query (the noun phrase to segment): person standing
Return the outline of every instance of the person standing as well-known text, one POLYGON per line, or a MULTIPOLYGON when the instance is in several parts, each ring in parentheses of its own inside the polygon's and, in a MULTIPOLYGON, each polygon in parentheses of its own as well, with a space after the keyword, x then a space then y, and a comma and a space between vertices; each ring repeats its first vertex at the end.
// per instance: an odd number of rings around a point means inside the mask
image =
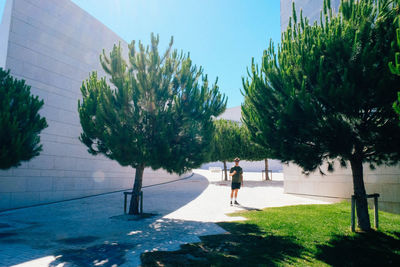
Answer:
POLYGON ((240 159, 239 158, 235 158, 234 160, 235 164, 230 170, 230 172, 229 176, 233 177, 232 178, 231 189, 231 198, 230 205, 232 206, 233 203, 236 205, 240 205, 239 204, 237 201, 237 197, 238 191, 240 188, 243 182, 243 171, 239 164, 240 159), (234 202, 233 202, 233 198, 234 198, 234 202))

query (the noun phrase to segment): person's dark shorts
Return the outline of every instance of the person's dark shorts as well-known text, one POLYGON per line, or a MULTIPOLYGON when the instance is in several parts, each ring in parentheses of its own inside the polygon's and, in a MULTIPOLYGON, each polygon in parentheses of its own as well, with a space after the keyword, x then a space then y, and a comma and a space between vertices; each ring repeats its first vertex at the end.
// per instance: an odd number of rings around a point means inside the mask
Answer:
POLYGON ((240 189, 241 185, 241 183, 232 182, 231 187, 232 190, 236 189, 240 189))

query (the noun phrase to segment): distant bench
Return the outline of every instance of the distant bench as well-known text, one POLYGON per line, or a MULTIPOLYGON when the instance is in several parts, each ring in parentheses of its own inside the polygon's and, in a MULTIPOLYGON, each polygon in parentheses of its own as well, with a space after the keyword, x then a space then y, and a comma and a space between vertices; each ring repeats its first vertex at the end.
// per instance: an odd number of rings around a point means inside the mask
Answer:
POLYGON ((212 172, 221 172, 222 170, 222 168, 220 167, 209 167, 209 171, 212 172))
MULTIPOLYGON (((221 180, 225 180, 223 178, 224 173, 222 168, 220 167, 209 167, 209 171, 211 172, 215 172, 217 173, 221 172, 221 180)), ((225 169, 228 171, 229 171, 229 169, 225 169)))
POLYGON ((265 176, 265 172, 266 174, 266 171, 264 170, 262 170, 262 180, 264 180, 264 175, 265 177, 265 181, 266 180, 271 180, 272 182, 272 170, 268 170, 267 169, 267 173, 268 173, 270 174, 268 177, 268 174, 265 176), (269 179, 267 178, 269 177, 269 179))

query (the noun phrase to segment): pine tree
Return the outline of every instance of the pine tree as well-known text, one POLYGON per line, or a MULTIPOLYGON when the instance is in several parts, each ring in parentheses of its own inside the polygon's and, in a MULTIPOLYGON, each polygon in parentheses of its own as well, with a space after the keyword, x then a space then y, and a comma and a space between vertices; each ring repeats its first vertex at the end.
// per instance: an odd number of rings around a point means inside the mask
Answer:
MULTIPOLYGON (((395 55, 395 61, 393 65, 393 62, 389 62, 389 68, 392 73, 396 75, 400 76, 400 52, 396 52, 395 55)), ((400 90, 397 94, 397 98, 399 99, 393 103, 393 107, 396 113, 400 115, 400 90)), ((400 48, 400 28, 397 28, 396 31, 396 39, 398 47, 400 48)), ((397 17, 396 19, 397 23, 399 23, 400 25, 400 17, 397 17)))
POLYGON ((271 155, 271 153, 264 147, 254 142, 250 132, 246 125, 242 125, 240 130, 241 130, 242 147, 241 150, 240 157, 245 160, 250 161, 259 161, 264 160, 265 172, 266 176, 266 180, 269 180, 268 167, 268 159, 271 155))
POLYGON ((214 138, 213 138, 211 151, 209 161, 222 161, 224 165, 225 182, 228 180, 227 169, 227 162, 231 162, 237 157, 241 157, 243 145, 244 140, 241 134, 241 128, 239 123, 223 119, 219 119, 214 121, 215 129, 214 138))
POLYGON ((151 45, 146 47, 140 41, 137 49, 133 40, 129 46, 129 62, 123 60, 121 47, 115 45, 109 56, 104 53, 100 58, 103 69, 110 77, 110 82, 113 88, 106 82, 106 78, 98 78, 95 72, 83 83, 81 89, 83 100, 78 107, 83 132, 80 139, 88 148, 89 153, 95 155, 100 153, 124 166, 131 166, 136 169, 135 180, 128 214, 138 214, 138 206, 139 196, 142 186, 143 173, 146 166, 156 170, 162 168, 170 172, 181 174, 193 168, 199 167, 206 159, 208 155, 213 134, 214 127, 212 121, 212 116, 217 116, 223 112, 226 106, 226 101, 224 96, 220 94, 216 83, 209 86, 207 76, 203 74, 203 69, 195 66, 188 55, 172 50, 173 38, 163 56, 158 52, 159 37, 151 34, 151 45))
POLYGON ((46 119, 42 117, 37 113, 45 103, 37 97, 32 96, 30 92, 30 86, 26 84, 24 80, 19 80, 15 79, 6 71, 0 68, 0 169, 8 169, 12 167, 16 167, 20 165, 22 161, 28 161, 39 154, 42 149, 42 145, 40 145, 40 133, 47 125, 46 119))
POLYGON ((224 165, 225 180, 228 180, 227 169, 227 162, 232 162, 237 156, 242 160, 254 161, 265 160, 266 170, 268 170, 268 158, 269 154, 267 150, 252 141, 250 137, 250 133, 246 126, 237 122, 221 119, 214 121, 215 130, 210 157, 208 161, 213 162, 218 161, 222 161, 224 165))
POLYGON ((393 108, 398 115, 399 113, 399 120, 400 118, 400 92, 398 92, 398 100, 393 103, 393 108))
POLYGON ((310 25, 308 19, 303 17, 301 11, 299 20, 293 6, 293 15, 279 45, 277 55, 272 42, 264 55, 260 70, 253 62, 248 80, 244 81, 245 103, 242 109, 244 121, 252 133, 255 142, 270 150, 273 157, 286 162, 293 162, 301 166, 306 173, 320 168, 324 162, 328 162, 328 171, 332 171, 334 160, 338 159, 343 167, 349 162, 352 170, 354 191, 356 198, 358 225, 362 230, 369 230, 370 226, 363 175, 363 163, 368 163, 373 169, 376 165, 385 164, 390 165, 398 162, 400 158, 400 130, 397 118, 392 108, 393 100, 397 93, 400 77, 391 74, 387 69, 387 63, 395 55, 390 40, 394 40, 395 36, 393 21, 399 6, 391 0, 342 1, 339 14, 335 15, 330 7, 330 1, 325 0, 320 22, 310 25))

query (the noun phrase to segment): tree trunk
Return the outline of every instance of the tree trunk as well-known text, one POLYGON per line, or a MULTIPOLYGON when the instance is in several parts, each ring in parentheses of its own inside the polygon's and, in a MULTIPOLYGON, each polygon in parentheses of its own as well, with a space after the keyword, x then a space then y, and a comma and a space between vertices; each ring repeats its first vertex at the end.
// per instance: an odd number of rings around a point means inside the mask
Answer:
POLYGON ((363 231, 369 231, 371 228, 368 211, 368 205, 366 197, 366 192, 364 183, 363 178, 363 167, 361 158, 354 156, 350 161, 352 172, 353 178, 354 194, 356 197, 356 210, 358 223, 358 227, 363 231))
POLYGON ((227 171, 226 161, 223 161, 224 165, 225 180, 226 182, 228 180, 227 171))
POLYGON ((128 214, 135 215, 139 214, 139 193, 141 192, 144 169, 144 164, 142 164, 137 167, 136 166, 136 171, 134 185, 132 190, 132 194, 130 203, 129 212, 128 214))
POLYGON ((265 161, 265 168, 266 180, 271 180, 269 178, 268 167, 269 169, 268 164, 268 159, 267 158, 263 161, 265 161))

